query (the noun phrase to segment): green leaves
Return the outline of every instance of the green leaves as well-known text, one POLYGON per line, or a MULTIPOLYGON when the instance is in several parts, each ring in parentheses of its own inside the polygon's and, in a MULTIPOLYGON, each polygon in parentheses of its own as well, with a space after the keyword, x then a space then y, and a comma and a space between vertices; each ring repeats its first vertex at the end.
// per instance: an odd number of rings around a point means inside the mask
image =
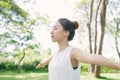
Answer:
POLYGON ((0 14, 2 17, 2 19, 6 19, 6 23, 10 23, 9 22, 21 24, 21 23, 19 22, 24 21, 27 19, 28 13, 18 6, 14 1, 15 0, 0 0, 0 14))
POLYGON ((20 15, 21 17, 26 18, 28 14, 27 12, 26 12, 21 8, 17 5, 16 4, 12 4, 11 7, 11 11, 13 11, 13 13, 17 14, 15 15, 20 15))
POLYGON ((11 5, 9 4, 10 3, 3 0, 0 0, 0 7, 3 8, 8 9, 8 11, 11 7, 11 5))

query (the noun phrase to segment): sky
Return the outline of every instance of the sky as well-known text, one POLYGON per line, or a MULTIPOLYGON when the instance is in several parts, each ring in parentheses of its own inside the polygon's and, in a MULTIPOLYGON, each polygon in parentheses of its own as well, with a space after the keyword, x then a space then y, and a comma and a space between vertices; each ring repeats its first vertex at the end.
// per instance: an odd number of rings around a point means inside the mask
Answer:
POLYGON ((19 3, 16 4, 18 4, 24 9, 29 12, 32 17, 35 17, 37 13, 37 15, 42 15, 46 14, 53 20, 63 17, 67 17, 68 18, 73 19, 74 13, 74 11, 75 5, 74 5, 77 0, 31 0, 31 1, 27 3, 24 3, 22 2, 26 0, 17 0, 15 1, 19 3))

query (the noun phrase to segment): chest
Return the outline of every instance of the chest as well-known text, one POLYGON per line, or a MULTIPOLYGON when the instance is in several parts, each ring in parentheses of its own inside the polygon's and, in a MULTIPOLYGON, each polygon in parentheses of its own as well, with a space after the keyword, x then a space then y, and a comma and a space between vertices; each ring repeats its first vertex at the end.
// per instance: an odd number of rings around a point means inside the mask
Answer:
POLYGON ((67 48, 66 50, 60 53, 57 53, 55 54, 50 62, 49 66, 56 69, 65 68, 66 66, 66 68, 70 66, 71 68, 71 62, 70 55, 71 49, 67 48))
POLYGON ((56 54, 53 58, 50 63, 51 63, 51 65, 58 66, 61 67, 59 66, 64 66, 69 64, 71 60, 70 57, 71 56, 66 53, 59 53, 61 54, 56 54))

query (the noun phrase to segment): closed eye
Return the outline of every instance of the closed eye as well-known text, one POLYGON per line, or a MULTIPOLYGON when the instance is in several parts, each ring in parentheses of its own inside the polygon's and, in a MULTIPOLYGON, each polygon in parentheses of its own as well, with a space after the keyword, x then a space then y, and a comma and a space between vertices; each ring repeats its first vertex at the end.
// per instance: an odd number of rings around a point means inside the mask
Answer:
POLYGON ((55 26, 52 28, 55 30, 59 29, 55 26))
POLYGON ((59 28, 54 28, 54 30, 57 30, 59 28))

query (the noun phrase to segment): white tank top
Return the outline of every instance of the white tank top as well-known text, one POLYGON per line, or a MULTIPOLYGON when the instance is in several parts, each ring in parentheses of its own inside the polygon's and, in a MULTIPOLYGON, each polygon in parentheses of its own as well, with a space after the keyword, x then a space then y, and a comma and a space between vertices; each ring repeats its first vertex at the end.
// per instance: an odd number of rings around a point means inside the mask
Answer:
POLYGON ((78 64, 78 68, 74 70, 71 63, 70 55, 72 48, 73 47, 69 46, 61 52, 57 54, 54 55, 49 64, 49 80, 80 80, 80 68, 78 64))

